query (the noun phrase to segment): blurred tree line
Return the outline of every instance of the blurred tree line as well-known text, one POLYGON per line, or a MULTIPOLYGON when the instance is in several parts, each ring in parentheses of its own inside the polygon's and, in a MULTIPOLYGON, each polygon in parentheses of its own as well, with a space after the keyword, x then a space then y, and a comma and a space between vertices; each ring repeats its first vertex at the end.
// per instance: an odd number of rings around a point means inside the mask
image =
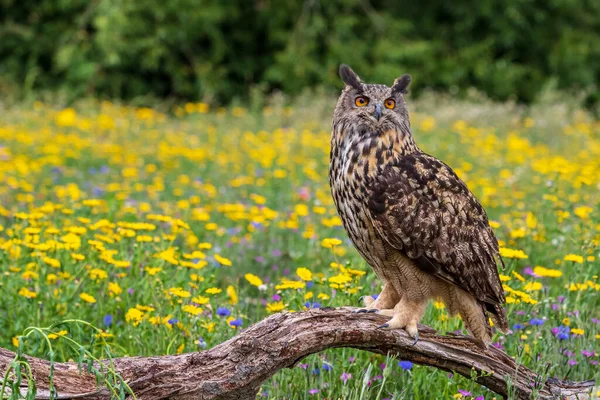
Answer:
POLYGON ((526 103, 532 101, 541 90, 548 88, 591 91, 600 79, 600 0, 454 0, 450 1, 332 0, 0 0, 0 82, 11 82, 22 91, 61 90, 73 98, 88 95, 128 99, 140 96, 171 97, 194 100, 201 99, 222 102, 247 95, 251 88, 265 92, 280 90, 294 95, 308 87, 341 88, 336 70, 341 62, 347 63, 369 81, 391 83, 395 77, 407 72, 413 75, 413 92, 425 87, 458 93, 472 86, 497 99, 515 98, 526 103))

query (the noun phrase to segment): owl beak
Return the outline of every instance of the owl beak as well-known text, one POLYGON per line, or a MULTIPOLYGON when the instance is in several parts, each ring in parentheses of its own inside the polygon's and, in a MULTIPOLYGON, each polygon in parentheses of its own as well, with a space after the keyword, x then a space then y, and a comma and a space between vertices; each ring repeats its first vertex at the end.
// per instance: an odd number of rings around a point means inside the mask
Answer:
POLYGON ((380 118, 382 113, 382 107, 381 103, 377 103, 375 106, 375 111, 374 115, 377 120, 378 122, 380 118))

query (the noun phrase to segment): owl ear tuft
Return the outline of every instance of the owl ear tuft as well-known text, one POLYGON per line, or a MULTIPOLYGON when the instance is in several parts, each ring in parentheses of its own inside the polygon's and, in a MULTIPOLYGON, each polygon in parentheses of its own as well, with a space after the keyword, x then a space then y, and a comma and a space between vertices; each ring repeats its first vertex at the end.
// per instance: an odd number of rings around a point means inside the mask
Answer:
POLYGON ((341 64, 339 70, 339 75, 340 77, 346 85, 354 87, 356 89, 361 89, 362 87, 359 76, 346 64, 341 64))
POLYGON ((397 93, 405 94, 408 92, 408 88, 412 80, 411 76, 407 74, 405 74, 395 80, 393 85, 392 88, 392 94, 399 94, 397 93))

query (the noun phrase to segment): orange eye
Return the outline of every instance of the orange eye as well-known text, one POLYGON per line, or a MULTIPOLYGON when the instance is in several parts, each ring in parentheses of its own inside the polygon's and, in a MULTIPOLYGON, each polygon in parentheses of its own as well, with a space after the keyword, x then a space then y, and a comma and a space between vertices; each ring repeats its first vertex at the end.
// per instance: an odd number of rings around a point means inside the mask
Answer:
POLYGON ((395 101, 392 99, 387 99, 384 104, 385 104, 385 107, 389 109, 393 109, 395 106, 395 101))
POLYGON ((359 107, 363 107, 369 104, 369 99, 365 97, 361 96, 358 97, 356 97, 355 101, 355 105, 359 107))

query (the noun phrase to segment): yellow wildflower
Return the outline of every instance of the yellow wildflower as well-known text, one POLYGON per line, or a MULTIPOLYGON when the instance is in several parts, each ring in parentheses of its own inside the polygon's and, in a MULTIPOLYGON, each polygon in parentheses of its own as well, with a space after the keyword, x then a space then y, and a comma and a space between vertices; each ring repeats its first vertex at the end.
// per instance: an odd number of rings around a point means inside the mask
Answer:
POLYGON ((137 326, 142 320, 144 316, 143 312, 136 308, 130 308, 127 312, 125 316, 125 320, 128 322, 132 323, 132 325, 137 326))
POLYGON ((563 275, 562 271, 554 269, 550 269, 540 266, 535 266, 533 270, 534 273, 542 277, 559 277, 563 275))
POLYGON ((225 266, 231 266, 232 264, 232 262, 227 258, 221 256, 217 254, 215 254, 214 257, 216 261, 225 266))
POLYGON ((245 279, 252 285, 258 287, 262 285, 263 285, 263 281, 257 276, 253 274, 249 273, 248 273, 246 274, 245 275, 245 279))
POLYGON ((96 299, 92 296, 86 293, 81 293, 79 297, 81 297, 79 298, 85 302, 90 303, 96 303, 96 299))
POLYGON ((210 299, 207 297, 199 295, 193 298, 192 299, 193 302, 198 304, 203 305, 208 303, 210 299))
POLYGON ((192 305, 184 305, 181 310, 189 314, 196 316, 202 313, 203 312, 202 308, 192 305))
POLYGON ((234 287, 235 286, 229 285, 226 290, 226 292, 229 298, 229 303, 232 304, 237 304, 238 300, 238 296, 234 287))
POLYGON ((339 239, 335 238, 326 238, 322 240, 321 245, 326 248, 331 248, 335 246, 339 245, 343 242, 339 239))
POLYGON ((278 312, 286 308, 283 302, 282 301, 278 301, 278 302, 267 303, 266 308, 269 313, 273 313, 278 312))
POLYGON ((20 289, 18 293, 19 295, 28 298, 35 298, 37 297, 37 293, 29 290, 29 289, 23 287, 23 288, 20 289))
POLYGON ((307 281, 311 281, 312 279, 312 272, 306 268, 304 267, 299 267, 301 268, 297 268, 296 273, 302 280, 307 281))
POLYGON ((527 259, 528 257, 522 250, 506 248, 504 247, 500 247, 499 251, 501 256, 505 258, 523 259, 527 259))
POLYGON ((564 261, 572 261, 572 262, 581 264, 584 260, 582 256, 574 254, 569 254, 564 257, 564 261))

